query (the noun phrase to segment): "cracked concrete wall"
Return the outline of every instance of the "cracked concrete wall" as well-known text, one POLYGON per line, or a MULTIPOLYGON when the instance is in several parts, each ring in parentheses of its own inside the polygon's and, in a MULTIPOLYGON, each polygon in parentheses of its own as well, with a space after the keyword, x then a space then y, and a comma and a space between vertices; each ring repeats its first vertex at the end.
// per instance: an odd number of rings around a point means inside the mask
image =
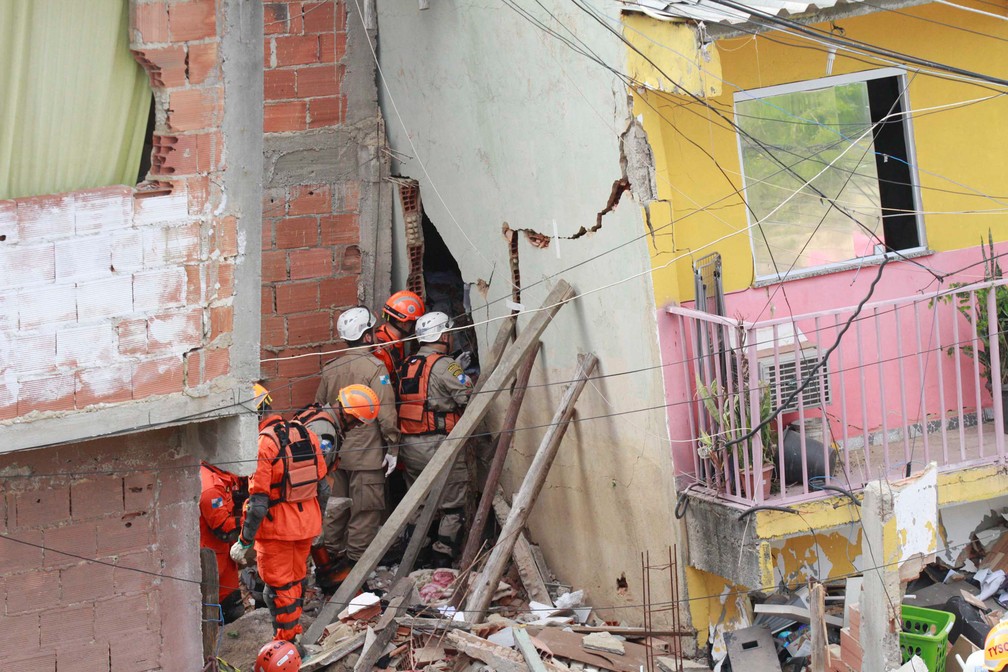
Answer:
MULTIPOLYGON (((544 431, 531 428, 549 423, 564 387, 574 371, 578 352, 594 351, 600 358, 599 375, 643 371, 593 380, 578 400, 577 412, 531 517, 531 532, 559 580, 587 591, 588 598, 609 619, 641 621, 641 580, 641 551, 663 554, 679 539, 672 515, 673 487, 662 383, 658 368, 657 331, 644 217, 633 189, 621 195, 617 183, 646 174, 623 83, 614 75, 533 26, 503 4, 463 1, 434 3, 421 13, 413 2, 379 4, 379 54, 389 90, 381 92, 394 163, 392 172, 419 180, 425 210, 457 260, 465 282, 472 283, 472 317, 477 323, 509 313, 505 301, 511 297, 508 243, 501 226, 552 236, 548 246, 539 237, 518 236, 523 304, 538 307, 559 274, 584 296, 563 308, 543 336, 543 345, 519 419, 506 479, 508 492, 518 487, 544 431), (621 138, 630 127, 632 145, 630 161, 621 152, 621 138), (616 588, 621 573, 626 575, 627 589, 616 588), (477 287, 481 280, 490 284, 484 295, 477 287)), ((562 28, 533 1, 516 3, 561 31, 569 28, 606 62, 620 67, 626 56, 620 41, 572 4, 553 10, 562 28)), ((475 327, 484 352, 497 333, 496 322, 475 327)), ((405 281, 402 238, 396 240, 396 284, 405 281)), ((496 410, 498 420, 508 400, 504 394, 496 410)), ((645 199, 655 191, 651 183, 642 189, 645 199)), ((394 236, 403 231, 400 220, 393 227, 394 236)), ((614 4, 609 19, 620 20, 614 4)))

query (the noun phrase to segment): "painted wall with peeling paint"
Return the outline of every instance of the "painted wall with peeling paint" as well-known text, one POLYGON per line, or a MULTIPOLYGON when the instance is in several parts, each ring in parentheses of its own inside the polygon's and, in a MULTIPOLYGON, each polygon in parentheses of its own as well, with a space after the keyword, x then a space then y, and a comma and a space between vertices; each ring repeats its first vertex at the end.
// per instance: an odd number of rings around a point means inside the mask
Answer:
MULTIPOLYGON (((379 3, 379 51, 387 89, 381 92, 391 148, 398 160, 392 172, 419 180, 424 208, 458 262, 466 283, 489 282, 486 296, 472 289, 472 315, 476 322, 505 315, 510 297, 509 245, 502 234, 502 223, 552 236, 554 219, 560 238, 542 249, 519 237, 522 303, 531 309, 540 305, 557 275, 571 283, 582 297, 562 309, 543 337, 543 345, 521 413, 505 486, 513 492, 529 463, 544 430, 531 428, 548 424, 580 352, 593 351, 600 357, 600 375, 636 372, 593 381, 581 396, 576 416, 533 512, 530 532, 560 580, 586 590, 589 602, 598 606, 641 604, 641 550, 663 553, 678 539, 672 516, 673 487, 658 357, 650 267, 642 211, 630 194, 624 194, 597 231, 569 241, 581 228, 592 229, 622 176, 620 138, 631 121, 625 86, 616 76, 535 27, 502 3, 434 2, 428 11, 418 11, 415 3, 379 3), (629 590, 617 593, 616 579, 625 572, 629 590)), ((606 62, 620 67, 626 60, 620 41, 572 4, 554 8, 554 21, 532 0, 520 0, 517 4, 560 31, 571 30, 606 62)), ((633 622, 642 620, 641 609, 605 609, 605 616, 633 622)), ((496 323, 477 327, 481 348, 486 349, 498 330, 496 323)), ((397 287, 403 285, 406 266, 399 238, 397 287)), ((610 4, 611 20, 619 22, 615 4, 610 4)), ((507 401, 506 396, 498 402, 498 420, 507 401)))

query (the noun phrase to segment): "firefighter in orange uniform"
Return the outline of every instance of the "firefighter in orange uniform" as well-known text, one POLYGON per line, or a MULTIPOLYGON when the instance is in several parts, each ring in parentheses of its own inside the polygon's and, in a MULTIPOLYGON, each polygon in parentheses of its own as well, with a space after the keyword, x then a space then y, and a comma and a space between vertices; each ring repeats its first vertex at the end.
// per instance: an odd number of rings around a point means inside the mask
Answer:
POLYGON ((413 292, 405 290, 394 293, 385 303, 382 315, 386 321, 374 330, 374 340, 377 345, 372 354, 384 363, 394 385, 400 368, 406 357, 407 345, 403 340, 413 335, 417 319, 425 314, 425 307, 422 299, 413 292))
POLYGON ((242 506, 247 496, 248 485, 247 478, 242 478, 202 461, 200 471, 201 484, 200 511, 200 546, 215 551, 219 581, 219 599, 224 623, 232 622, 244 613, 239 586, 239 571, 236 563, 230 556, 229 551, 232 544, 238 537, 241 522, 242 506))
MULTIPOLYGON (((473 391, 473 384, 456 360, 448 356, 451 321, 445 313, 429 312, 416 322, 416 336, 421 345, 417 353, 402 363, 399 375, 399 426, 401 434, 400 458, 405 466, 407 485, 411 487, 458 421, 473 391)), ((431 560, 437 566, 449 566, 459 551, 468 478, 464 457, 460 452, 453 464, 439 504, 440 516, 431 560)))

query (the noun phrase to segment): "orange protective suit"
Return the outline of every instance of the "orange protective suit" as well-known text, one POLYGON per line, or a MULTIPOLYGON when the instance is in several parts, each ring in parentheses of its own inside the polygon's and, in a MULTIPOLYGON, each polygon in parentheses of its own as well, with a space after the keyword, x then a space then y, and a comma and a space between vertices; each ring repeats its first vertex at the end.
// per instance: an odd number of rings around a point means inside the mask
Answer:
MULTIPOLYGON (((277 639, 293 640, 302 630, 299 622, 302 611, 302 582, 306 575, 306 565, 312 541, 321 531, 322 518, 319 501, 316 495, 296 501, 287 501, 297 489, 292 487, 290 474, 298 473, 291 458, 279 459, 281 452, 279 436, 286 430, 291 443, 304 438, 300 432, 303 426, 281 422, 267 425, 259 435, 257 468, 250 482, 250 502, 242 538, 254 538, 259 573, 266 586, 265 600, 272 614, 277 639), (264 500, 268 500, 268 510, 263 517, 257 511, 264 500)), ((305 430, 314 455, 314 467, 311 478, 321 486, 327 472, 317 436, 305 430)), ((302 471, 298 481, 303 489, 305 483, 302 471)))
POLYGON ((229 553, 230 546, 238 537, 241 514, 240 504, 236 506, 233 494, 241 489, 241 478, 207 463, 203 462, 200 469, 201 493, 199 505, 200 515, 200 546, 214 550, 216 556, 219 579, 219 601, 225 611, 240 605, 239 570, 229 553))

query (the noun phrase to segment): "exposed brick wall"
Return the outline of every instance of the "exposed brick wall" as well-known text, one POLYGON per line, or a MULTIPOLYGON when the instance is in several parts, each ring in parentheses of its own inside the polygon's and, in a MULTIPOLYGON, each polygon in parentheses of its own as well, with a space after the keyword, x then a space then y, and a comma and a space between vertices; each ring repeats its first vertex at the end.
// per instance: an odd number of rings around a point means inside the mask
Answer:
POLYGON ((138 60, 148 70, 157 101, 157 120, 150 180, 138 187, 114 187, 0 202, 0 420, 36 418, 32 413, 81 410, 97 404, 125 402, 184 391, 195 397, 207 393, 207 382, 229 371, 235 260, 239 252, 237 219, 216 214, 222 198, 217 186, 223 166, 224 145, 220 129, 222 95, 215 0, 164 3, 136 0, 131 7, 131 45, 138 60))
POLYGON ((191 457, 179 456, 177 435, 170 430, 0 456, 0 473, 5 475, 0 507, 0 533, 28 544, 0 537, 0 627, 5 635, 0 641, 0 659, 4 670, 37 672, 79 670, 124 672, 160 669, 197 669, 201 656, 197 501, 200 482, 191 457), (191 583, 161 575, 190 579, 191 583))
MULTIPOLYGON (((326 183, 307 183, 266 190, 263 201, 262 314, 262 350, 264 359, 328 351, 341 346, 334 324, 341 310, 357 304, 361 262, 359 214, 361 191, 356 175, 326 183)), ((265 3, 264 132, 274 137, 297 138, 323 129, 339 127, 346 119, 348 100, 342 89, 347 41, 346 2, 289 2, 265 3)), ((310 356, 292 360, 263 362, 262 373, 273 396, 275 409, 297 409, 313 400, 323 356, 310 356)))

